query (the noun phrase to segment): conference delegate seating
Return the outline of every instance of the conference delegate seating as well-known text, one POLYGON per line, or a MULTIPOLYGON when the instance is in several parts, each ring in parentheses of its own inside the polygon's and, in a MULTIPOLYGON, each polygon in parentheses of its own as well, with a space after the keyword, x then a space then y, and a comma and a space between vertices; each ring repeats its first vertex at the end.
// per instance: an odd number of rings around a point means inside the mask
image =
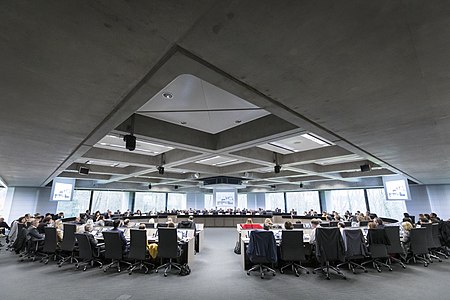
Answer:
POLYGON ((60 267, 65 263, 69 261, 73 264, 73 261, 78 262, 78 260, 74 257, 74 253, 76 241, 75 234, 77 228, 75 224, 63 224, 63 239, 59 246, 60 247, 62 259, 58 262, 58 267, 60 267))
POLYGON ((330 280, 330 270, 335 271, 337 275, 346 280, 346 277, 340 270, 337 266, 334 266, 330 263, 337 262, 345 262, 345 247, 344 242, 339 229, 335 227, 327 228, 317 227, 315 232, 316 242, 315 241, 316 256, 318 260, 321 265, 321 267, 314 269, 313 273, 316 273, 316 271, 320 271, 325 274, 327 280, 330 280))
POLYGON ((412 255, 407 261, 408 264, 412 260, 415 262, 419 261, 419 262, 423 263, 426 268, 430 262, 427 257, 429 251, 427 241, 427 230, 425 227, 421 228, 415 228, 411 229, 410 238, 410 250, 412 255))
POLYGON ((422 224, 421 226, 426 228, 427 232, 427 245, 429 253, 428 254, 428 258, 430 262, 433 262, 433 259, 435 259, 439 261, 440 262, 442 262, 442 259, 438 256, 435 253, 436 248, 440 245, 436 245, 434 240, 433 237, 433 224, 431 223, 428 224, 422 224))
POLYGON ((131 275, 134 270, 137 269, 141 270, 143 267, 145 270, 146 275, 149 271, 148 267, 154 268, 154 265, 145 261, 148 259, 147 242, 147 234, 146 230, 132 229, 130 231, 130 245, 129 252, 127 258, 136 261, 128 269, 129 275, 131 275))
POLYGON ((74 235, 78 243, 78 248, 79 252, 78 256, 80 260, 75 264, 76 270, 83 266, 83 271, 86 271, 88 265, 93 266, 94 266, 94 262, 95 263, 99 264, 99 268, 102 268, 103 264, 98 258, 99 255, 95 256, 93 250, 92 246, 90 243, 89 239, 86 234, 82 233, 75 233, 74 235))
POLYGON ((401 244, 400 239, 400 230, 399 226, 385 226, 385 231, 390 242, 390 245, 387 245, 387 250, 389 257, 388 256, 388 261, 389 265, 392 265, 392 261, 397 262, 404 270, 406 267, 402 261, 398 258, 394 257, 394 255, 404 255, 404 250, 401 244))
POLYGON ((435 222, 432 226, 432 235, 435 248, 432 252, 433 252, 433 254, 441 256, 445 258, 446 259, 448 259, 449 254, 447 249, 445 247, 441 240, 439 230, 440 224, 436 223, 435 222))
POLYGON ((297 277, 300 275, 299 269, 304 270, 308 275, 309 273, 308 269, 302 266, 301 262, 306 260, 305 253, 305 249, 303 241, 303 231, 291 230, 283 230, 280 248, 281 248, 281 259, 289 263, 280 268, 280 273, 284 273, 284 269, 290 267, 297 277))
POLYGON ((345 236, 345 262, 337 265, 338 268, 341 268, 343 266, 347 266, 349 270, 351 270, 353 274, 356 274, 355 268, 358 268, 362 270, 367 273, 367 269, 355 261, 363 259, 368 256, 368 251, 365 243, 365 239, 363 234, 360 229, 346 229, 342 231, 345 236))
POLYGON ((277 246, 276 241, 274 235, 272 231, 260 230, 255 230, 250 232, 250 239, 249 244, 246 251, 250 261, 255 265, 247 271, 247 275, 250 275, 252 271, 259 271, 260 277, 264 278, 266 271, 271 273, 274 277, 276 274, 275 270, 267 266, 266 264, 272 264, 277 262, 277 246))
POLYGON ((363 266, 371 263, 374 268, 379 272, 382 272, 380 266, 385 266, 389 271, 393 271, 391 267, 387 262, 389 258, 389 255, 386 247, 390 245, 390 241, 386 233, 386 229, 369 229, 368 232, 367 239, 369 246, 369 250, 371 259, 361 264, 363 266), (385 260, 386 262, 381 261, 385 260))
POLYGON ((44 229, 45 235, 43 249, 42 248, 43 255, 40 261, 46 264, 50 261, 48 260, 53 257, 54 261, 59 256, 57 253, 57 235, 56 228, 52 227, 45 227, 44 229))
POLYGON ((158 230, 158 256, 161 260, 166 259, 170 260, 167 263, 163 264, 156 269, 155 272, 158 273, 159 269, 165 268, 164 272, 164 276, 167 277, 167 273, 174 268, 181 272, 181 265, 173 261, 180 257, 182 253, 181 249, 178 245, 178 241, 177 230, 174 228, 167 228, 159 227, 158 230))
POLYGON ((120 237, 120 233, 116 231, 103 231, 102 233, 104 238, 105 246, 105 259, 110 259, 111 263, 103 267, 103 271, 106 272, 109 268, 113 267, 117 267, 117 271, 121 273, 121 268, 120 264, 126 264, 130 267, 131 263, 124 261, 124 256, 122 244, 122 241, 120 237))

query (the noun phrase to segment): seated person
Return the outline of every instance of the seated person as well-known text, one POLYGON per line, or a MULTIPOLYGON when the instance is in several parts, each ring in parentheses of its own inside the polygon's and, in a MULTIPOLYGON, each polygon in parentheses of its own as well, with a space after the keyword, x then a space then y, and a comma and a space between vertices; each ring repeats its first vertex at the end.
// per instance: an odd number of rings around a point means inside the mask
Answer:
POLYGON ((95 226, 105 226, 104 216, 103 215, 99 215, 97 220, 98 221, 94 222, 95 226))
POLYGON ((385 226, 382 219, 377 217, 373 219, 373 221, 376 225, 376 228, 379 229, 383 229, 385 226))
POLYGON ((124 253, 128 252, 128 246, 127 241, 125 237, 124 232, 118 228, 120 225, 121 221, 118 219, 113 221, 113 228, 109 230, 112 231, 118 232, 121 234, 119 234, 122 241, 122 249, 124 253))
POLYGON ((284 228, 287 230, 292 230, 294 228, 292 223, 290 221, 286 221, 284 224, 284 228))
POLYGON ((37 229, 40 234, 44 234, 45 232, 44 228, 48 226, 49 224, 53 222, 52 218, 50 216, 47 216, 43 219, 42 223, 41 221, 37 227, 37 229))
POLYGON ((410 234, 413 227, 411 223, 409 222, 403 222, 402 224, 403 234, 401 240, 402 247, 404 251, 404 254, 400 256, 404 259, 406 259, 410 249, 410 234))
POLYGON ((57 240, 58 242, 62 242, 63 238, 63 223, 61 219, 57 219, 54 223, 56 229, 57 235, 57 240))
POLYGON ((377 224, 375 222, 371 221, 368 223, 368 229, 376 229, 377 228, 377 224))
POLYGON ((97 249, 96 251, 97 245, 97 241, 94 237, 92 233, 93 229, 93 226, 90 224, 86 224, 84 227, 84 234, 87 236, 92 249, 93 253, 97 253, 97 249))
POLYGON ((310 238, 309 244, 314 244, 315 242, 315 238, 316 228, 319 227, 320 227, 321 220, 315 218, 310 221, 312 230, 311 229, 310 238))
POLYGON ((39 248, 41 248, 45 237, 45 234, 41 234, 37 229, 38 224, 39 226, 39 221, 38 219, 34 219, 31 223, 32 224, 28 227, 27 234, 27 238, 26 236, 27 241, 35 242, 37 241, 39 245, 39 248))
POLYGON ((0 234, 5 234, 5 229, 6 229, 10 230, 10 226, 5 222, 3 217, 0 217, 0 234))

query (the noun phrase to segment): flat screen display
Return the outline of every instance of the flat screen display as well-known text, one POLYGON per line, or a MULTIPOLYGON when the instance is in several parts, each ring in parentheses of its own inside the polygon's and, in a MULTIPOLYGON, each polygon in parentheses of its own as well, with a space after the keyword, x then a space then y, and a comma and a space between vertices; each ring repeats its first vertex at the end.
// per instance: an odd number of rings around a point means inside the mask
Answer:
POLYGON ((50 201, 71 201, 73 196, 73 193, 75 185, 75 179, 59 178, 58 177, 53 180, 53 182, 50 201))
POLYGON ((217 209, 218 208, 235 208, 236 191, 232 190, 234 191, 216 191, 214 192, 216 204, 217 209))
POLYGON ((383 182, 386 196, 386 200, 411 200, 409 186, 407 178, 403 176, 399 175, 392 176, 383 176, 383 182))

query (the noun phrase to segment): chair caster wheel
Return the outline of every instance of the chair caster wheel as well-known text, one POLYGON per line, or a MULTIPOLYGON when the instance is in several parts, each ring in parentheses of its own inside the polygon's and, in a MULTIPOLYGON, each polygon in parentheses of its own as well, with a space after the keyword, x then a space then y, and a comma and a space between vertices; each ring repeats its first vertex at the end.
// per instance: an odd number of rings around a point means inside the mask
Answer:
POLYGON ((344 275, 343 279, 346 280, 347 279, 344 275))
POLYGON ((284 271, 280 270, 280 273, 283 274, 284 274, 284 271))
POLYGON ((356 274, 356 271, 352 271, 353 274, 356 274))
POLYGON ((164 274, 164 277, 167 277, 167 274, 164 274))
POLYGON ((424 264, 425 267, 428 267, 428 264, 424 264))
POLYGON ((250 276, 250 272, 246 272, 248 273, 246 274, 250 276))
POLYGON ((273 276, 276 276, 276 273, 273 273, 273 276))
POLYGON ((364 270, 365 273, 368 273, 368 270, 364 270))
POLYGON ((389 271, 392 271, 392 268, 389 268, 389 271))
POLYGON ((122 270, 118 269, 118 273, 122 272, 120 271, 122 270))
POLYGON ((406 269, 406 266, 402 266, 403 269, 406 269))
POLYGON ((316 272, 314 271, 312 271, 312 274, 316 274, 316 272))
POLYGON ((158 273, 158 269, 157 270, 156 268, 155 273, 158 273))
POLYGON ((63 266, 60 264, 58 264, 58 267, 61 268, 63 266))
POLYGON ((327 280, 330 280, 330 277, 326 277, 327 280))
POLYGON ((379 269, 376 270, 380 273, 381 273, 381 270, 379 269))
POLYGON ((83 271, 86 271, 87 269, 86 265, 83 269, 83 271))
MULTIPOLYGON (((295 274, 296 276, 297 277, 301 276, 297 273, 295 274)), ((274 276, 275 276, 275 275, 274 274, 274 276)))
POLYGON ((148 274, 150 272, 148 270, 144 272, 144 274, 148 274))
POLYGON ((107 272, 107 269, 105 268, 102 269, 104 270, 102 271, 107 272))
POLYGON ((132 271, 129 271, 128 274, 131 275, 132 275, 132 271))

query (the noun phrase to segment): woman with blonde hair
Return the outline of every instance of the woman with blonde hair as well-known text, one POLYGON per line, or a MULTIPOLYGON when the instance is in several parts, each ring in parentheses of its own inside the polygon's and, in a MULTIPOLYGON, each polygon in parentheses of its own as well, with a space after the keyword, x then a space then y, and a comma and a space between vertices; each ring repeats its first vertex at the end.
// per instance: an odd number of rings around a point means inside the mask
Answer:
POLYGON ((63 239, 63 223, 61 219, 59 219, 54 222, 54 225, 56 229, 58 242, 61 242, 63 239))

